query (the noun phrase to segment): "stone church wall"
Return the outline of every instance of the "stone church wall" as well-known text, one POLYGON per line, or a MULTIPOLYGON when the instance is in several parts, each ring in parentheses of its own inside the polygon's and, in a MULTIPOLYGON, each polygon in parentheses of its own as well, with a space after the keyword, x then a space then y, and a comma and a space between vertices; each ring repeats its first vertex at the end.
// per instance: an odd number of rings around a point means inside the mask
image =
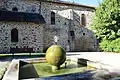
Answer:
POLYGON ((40 7, 38 6, 40 6, 39 1, 35 0, 0 0, 0 8, 1 10, 5 10, 5 9, 9 11, 12 11, 13 8, 17 8, 18 10, 18 12, 26 12, 39 13, 40 9, 39 11, 40 7))
POLYGON ((58 44, 65 48, 65 50, 67 45, 69 45, 71 47, 71 51, 97 51, 98 47, 96 38, 93 33, 92 31, 88 30, 89 25, 90 26, 92 18, 93 13, 93 9, 89 8, 80 7, 71 5, 67 5, 63 4, 55 3, 42 2, 41 5, 41 13, 43 16, 46 22, 46 27, 44 27, 44 37, 45 35, 44 39, 45 43, 44 41, 44 47, 48 47, 53 44, 54 44, 54 36, 58 36, 59 38, 58 44), (86 26, 82 26, 81 23, 81 15, 84 14, 86 15, 86 26), (51 11, 55 12, 55 25, 51 25, 51 11), (69 35, 69 31, 74 31, 74 38, 73 38, 69 35), (68 40, 70 40, 70 43, 68 43, 68 40), (47 39, 45 38, 46 36, 47 38, 47 39))
POLYGON ((43 39, 42 41, 43 35, 43 29, 42 25, 29 22, 28 23, 26 22, 0 22, 0 52, 10 52, 10 48, 33 48, 33 51, 40 52, 42 52, 43 48, 43 39), (18 42, 11 42, 11 30, 13 29, 17 29, 18 31, 18 42))
MULTIPOLYGON (((43 50, 43 25, 32 22, 12 22, 8 21, 10 22, 1 21, 0 24, 0 53, 3 52, 10 52, 10 48, 33 48, 33 51, 38 52, 42 52, 43 50), (11 42, 11 30, 14 29, 14 28, 18 30, 18 42, 11 42)), ((39 11, 40 6, 39 2, 34 0, 0 0, 1 4, 0 2, 0 10, 3 10, 12 11, 13 8, 17 8, 18 10, 18 12, 37 13, 39 13, 40 9, 39 11)))
POLYGON ((69 23, 69 19, 68 21, 69 16, 68 16, 70 13, 70 11, 65 9, 64 11, 62 7, 61 6, 61 5, 56 6, 58 5, 50 3, 48 3, 42 2, 44 3, 41 3, 41 13, 43 16, 46 22, 46 26, 44 28, 44 42, 45 40, 44 45, 45 49, 46 48, 53 44, 54 44, 54 36, 58 36, 59 40, 58 39, 58 44, 65 48, 66 48, 68 38, 68 34, 67 33, 69 29, 69 25, 68 27, 69 23), (55 25, 51 25, 51 16, 50 18, 51 14, 51 10, 52 11, 56 13, 55 16, 56 14, 55 19, 55 25), (57 10, 58 9, 60 10, 57 10), (46 39, 47 38, 49 39, 46 39))
POLYGON ((54 36, 58 36, 59 39, 57 44, 58 44, 65 48, 66 49, 69 44, 71 51, 97 51, 98 46, 97 43, 96 39, 93 35, 93 32, 87 29, 90 26, 93 12, 93 9, 89 8, 72 5, 62 4, 58 3, 46 2, 41 2, 37 0, 0 0, 0 10, 5 10, 12 11, 13 8, 17 8, 18 10, 18 12, 24 12, 37 13, 41 14, 44 18, 46 22, 45 24, 39 24, 32 22, 9 22, 1 21, 0 24, 0 52, 10 52, 10 48, 25 48, 23 47, 32 48, 36 52, 42 52, 42 51, 47 49, 50 46, 56 43, 54 41, 54 36), (11 30, 13 29, 15 28, 17 29, 19 33, 18 35, 19 37, 18 42, 11 42, 11 30), (81 23, 81 14, 85 14, 86 16, 86 26, 82 26, 81 23), (51 11, 55 12, 55 25, 51 25, 51 11), (72 36, 70 35, 70 31, 74 31, 74 35, 72 36), (69 41, 71 42, 68 42, 69 41))

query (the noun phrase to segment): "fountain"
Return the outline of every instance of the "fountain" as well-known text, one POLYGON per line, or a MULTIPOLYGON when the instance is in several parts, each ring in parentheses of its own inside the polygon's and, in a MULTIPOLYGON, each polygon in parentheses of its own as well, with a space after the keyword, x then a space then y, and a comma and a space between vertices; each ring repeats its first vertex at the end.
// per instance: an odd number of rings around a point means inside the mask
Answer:
MULTIPOLYGON (((6 76, 4 80, 12 78, 13 77, 7 76, 9 75, 13 75, 17 77, 14 77, 18 79, 16 79, 15 80, 35 78, 41 79, 45 80, 43 79, 49 79, 47 80, 51 79, 55 80, 62 79, 66 80, 67 79, 75 80, 86 78, 84 79, 89 78, 90 78, 91 75, 89 71, 94 70, 93 68, 89 67, 87 67, 86 62, 85 60, 82 64, 79 62, 84 60, 73 61, 68 57, 66 57, 66 53, 64 49, 61 46, 57 45, 51 45, 53 46, 49 47, 46 53, 46 57, 25 60, 21 60, 13 61, 12 62, 11 66, 8 71, 5 75, 6 76), (8 74, 11 72, 13 74, 8 74), (13 71, 10 71, 11 70, 13 71)), ((14 79, 10 79, 13 80, 14 80, 14 79)))
POLYGON ((64 49, 58 45, 54 45, 49 48, 48 49, 46 53, 46 59, 48 63, 52 65, 52 69, 53 71, 58 70, 60 69, 60 65, 61 65, 65 62, 66 58, 66 53, 64 49))

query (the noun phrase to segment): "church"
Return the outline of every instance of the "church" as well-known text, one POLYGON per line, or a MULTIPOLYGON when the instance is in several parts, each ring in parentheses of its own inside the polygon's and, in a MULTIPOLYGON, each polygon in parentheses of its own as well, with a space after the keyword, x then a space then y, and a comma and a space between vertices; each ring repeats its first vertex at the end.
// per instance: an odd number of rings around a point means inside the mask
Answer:
POLYGON ((61 45, 65 50, 70 51, 96 51, 98 50, 98 46, 96 38, 93 33, 93 32, 88 29, 88 27, 90 27, 93 15, 94 15, 95 7, 79 4, 73 2, 69 2, 58 0, 0 0, 0 53, 12 53, 31 52, 44 52, 48 49, 47 48, 54 44, 61 45))

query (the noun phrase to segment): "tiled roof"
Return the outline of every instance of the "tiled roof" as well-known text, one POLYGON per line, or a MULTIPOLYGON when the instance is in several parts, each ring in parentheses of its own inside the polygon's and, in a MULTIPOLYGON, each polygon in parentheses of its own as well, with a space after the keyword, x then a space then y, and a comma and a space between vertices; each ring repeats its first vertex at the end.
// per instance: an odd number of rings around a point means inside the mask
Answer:
POLYGON ((0 21, 13 21, 26 22, 32 22, 41 23, 45 23, 45 21, 43 17, 43 16, 38 13, 32 13, 20 12, 6 11, 0 11, 0 21))
MULTIPOLYGON (((66 4, 66 5, 80 6, 80 7, 92 8, 93 9, 97 8, 93 6, 83 5, 84 4, 74 3, 74 2, 68 2, 68 1, 46 1, 46 0, 41 0, 41 1, 44 1, 44 2, 52 2, 52 3, 58 3, 58 4, 66 4)), ((40 0, 39 0, 40 1, 40 0)))

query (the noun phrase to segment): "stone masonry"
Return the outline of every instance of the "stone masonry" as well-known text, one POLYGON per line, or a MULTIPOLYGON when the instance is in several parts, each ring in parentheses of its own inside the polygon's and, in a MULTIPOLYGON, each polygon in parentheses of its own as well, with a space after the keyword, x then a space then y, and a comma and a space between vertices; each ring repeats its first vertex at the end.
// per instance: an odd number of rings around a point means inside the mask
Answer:
POLYGON ((33 48, 33 51, 36 52, 41 52, 45 51, 48 47, 56 43, 54 41, 54 36, 57 36, 59 39, 57 44, 62 46, 62 47, 66 49, 68 45, 70 47, 70 51, 97 51, 98 49, 97 41, 95 36, 94 36, 93 32, 88 29, 91 23, 92 16, 94 12, 94 7, 91 7, 77 4, 71 3, 62 2, 54 1, 50 1, 42 0, 44 1, 34 0, 0 0, 0 10, 12 11, 14 8, 17 9, 17 12, 34 13, 38 13, 43 16, 46 23, 44 24, 32 22, 28 22, 10 21, 0 21, 0 53, 8 53, 10 52, 10 48, 33 48), (18 42, 11 42, 11 30, 13 29, 17 29, 18 31, 18 42), (85 14, 86 22, 86 26, 81 25, 81 15, 84 14, 85 14), (55 14, 55 24, 53 25, 51 25, 51 14, 52 10, 55 14), (73 34, 74 35, 69 35, 72 33, 70 33, 72 30, 73 34))
POLYGON ((58 36, 59 38, 58 44, 65 48, 65 50, 67 45, 71 46, 70 47, 70 50, 73 51, 97 51, 98 47, 96 39, 92 31, 91 31, 87 28, 90 26, 91 22, 94 9, 90 8, 82 7, 83 6, 70 5, 59 3, 43 2, 41 2, 41 13, 43 16, 46 22, 46 26, 44 28, 44 48, 48 47, 53 44, 54 44, 54 39, 53 41, 54 36, 58 36), (51 11, 55 12, 56 16, 55 17, 56 21, 55 19, 55 25, 51 25, 51 19, 50 14, 51 16, 51 11), (84 14, 86 15, 86 26, 82 26, 81 23, 81 15, 84 14), (74 31, 75 36, 74 34, 73 38, 74 37, 73 39, 72 36, 69 35, 69 31, 74 31), (70 40, 70 43, 68 43, 68 40, 70 40))

